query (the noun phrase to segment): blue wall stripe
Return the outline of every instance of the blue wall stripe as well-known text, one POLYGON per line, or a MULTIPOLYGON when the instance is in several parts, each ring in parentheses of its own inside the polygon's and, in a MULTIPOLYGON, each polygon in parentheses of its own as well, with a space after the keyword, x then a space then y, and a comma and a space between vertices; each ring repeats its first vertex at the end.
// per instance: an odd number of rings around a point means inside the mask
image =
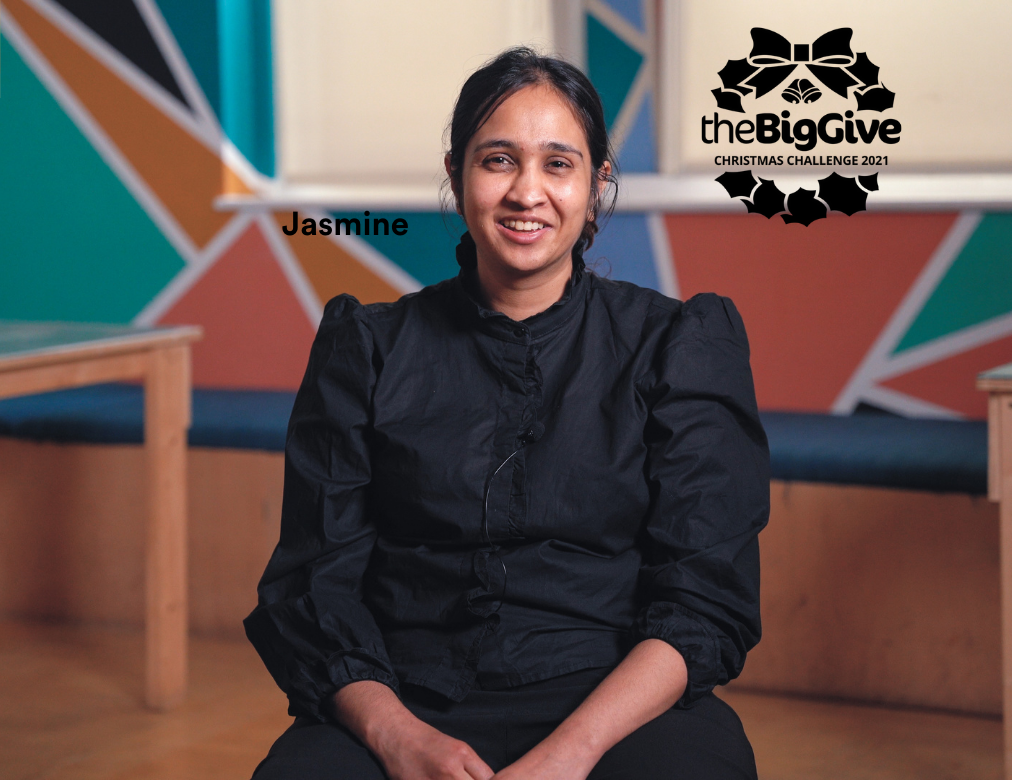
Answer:
POLYGON ((221 61, 221 118, 224 132, 261 174, 273 177, 275 170, 273 86, 270 0, 218 0, 219 42, 221 61))
POLYGON ((634 121, 624 141, 618 157, 620 173, 645 173, 657 171, 655 130, 652 92, 647 92, 642 101, 634 121))
POLYGON ((641 32, 645 32, 643 9, 643 0, 603 0, 604 4, 608 6, 641 32))
POLYGON ((641 213, 623 213, 612 215, 584 256, 588 266, 600 275, 613 279, 632 282, 641 286, 659 290, 660 286, 654 262, 646 215, 641 213))

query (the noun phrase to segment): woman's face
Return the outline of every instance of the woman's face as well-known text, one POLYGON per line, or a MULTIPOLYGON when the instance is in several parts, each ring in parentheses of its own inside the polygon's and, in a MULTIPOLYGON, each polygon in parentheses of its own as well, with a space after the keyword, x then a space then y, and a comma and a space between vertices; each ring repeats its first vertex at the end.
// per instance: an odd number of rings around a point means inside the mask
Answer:
POLYGON ((592 170, 590 152, 584 129, 567 100, 549 86, 533 85, 521 89, 502 102, 467 145, 461 172, 462 192, 455 193, 463 210, 465 221, 476 245, 479 263, 496 272, 525 278, 570 262, 572 250, 589 216, 592 170))

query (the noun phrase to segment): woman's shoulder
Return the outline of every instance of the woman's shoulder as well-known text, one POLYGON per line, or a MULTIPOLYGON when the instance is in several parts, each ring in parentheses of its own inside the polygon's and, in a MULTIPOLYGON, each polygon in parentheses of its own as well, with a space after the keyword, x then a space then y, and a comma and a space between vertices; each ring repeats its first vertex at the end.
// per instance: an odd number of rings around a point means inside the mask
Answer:
POLYGON ((699 293, 684 301, 670 297, 656 290, 640 286, 630 282, 607 279, 595 275, 591 277, 593 291, 601 306, 607 310, 613 321, 639 330, 643 337, 661 337, 662 341, 680 341, 687 338, 722 338, 747 343, 743 321, 733 301, 728 297, 709 292, 699 293))
POLYGON ((453 282, 452 278, 405 294, 396 300, 364 303, 350 293, 339 294, 328 301, 324 308, 322 322, 336 326, 363 326, 372 329, 396 324, 401 319, 414 315, 427 308, 441 305, 441 299, 447 295, 453 282))

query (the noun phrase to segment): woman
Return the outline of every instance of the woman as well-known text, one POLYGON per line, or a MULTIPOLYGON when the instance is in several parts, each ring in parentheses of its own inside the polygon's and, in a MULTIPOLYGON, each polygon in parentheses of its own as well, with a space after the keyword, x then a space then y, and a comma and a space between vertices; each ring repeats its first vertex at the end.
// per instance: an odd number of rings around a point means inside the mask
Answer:
POLYGON ((757 535, 768 518, 768 449, 756 410, 744 327, 731 301, 707 293, 683 304, 634 285, 601 279, 584 270, 582 253, 592 242, 612 168, 601 102, 586 77, 567 63, 513 48, 468 78, 454 110, 446 169, 458 210, 469 227, 457 250, 460 275, 389 304, 362 305, 343 295, 327 305, 289 425, 281 538, 259 586, 259 605, 245 622, 247 634, 289 700, 296 722, 275 744, 254 777, 514 780, 605 778, 755 778, 753 754, 736 715, 710 691, 737 675, 759 634, 757 535))

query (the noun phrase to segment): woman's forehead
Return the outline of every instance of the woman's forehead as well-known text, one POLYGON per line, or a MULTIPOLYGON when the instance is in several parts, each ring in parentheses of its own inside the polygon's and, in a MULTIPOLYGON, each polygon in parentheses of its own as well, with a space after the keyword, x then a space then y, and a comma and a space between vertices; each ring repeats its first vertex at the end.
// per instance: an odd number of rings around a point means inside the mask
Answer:
POLYGON ((575 149, 585 155, 589 150, 584 128, 575 110, 566 97, 550 86, 538 84, 521 88, 503 101, 475 134, 471 142, 472 149, 486 148, 497 141, 504 142, 496 145, 516 147, 525 150, 561 151, 565 149, 575 149))

